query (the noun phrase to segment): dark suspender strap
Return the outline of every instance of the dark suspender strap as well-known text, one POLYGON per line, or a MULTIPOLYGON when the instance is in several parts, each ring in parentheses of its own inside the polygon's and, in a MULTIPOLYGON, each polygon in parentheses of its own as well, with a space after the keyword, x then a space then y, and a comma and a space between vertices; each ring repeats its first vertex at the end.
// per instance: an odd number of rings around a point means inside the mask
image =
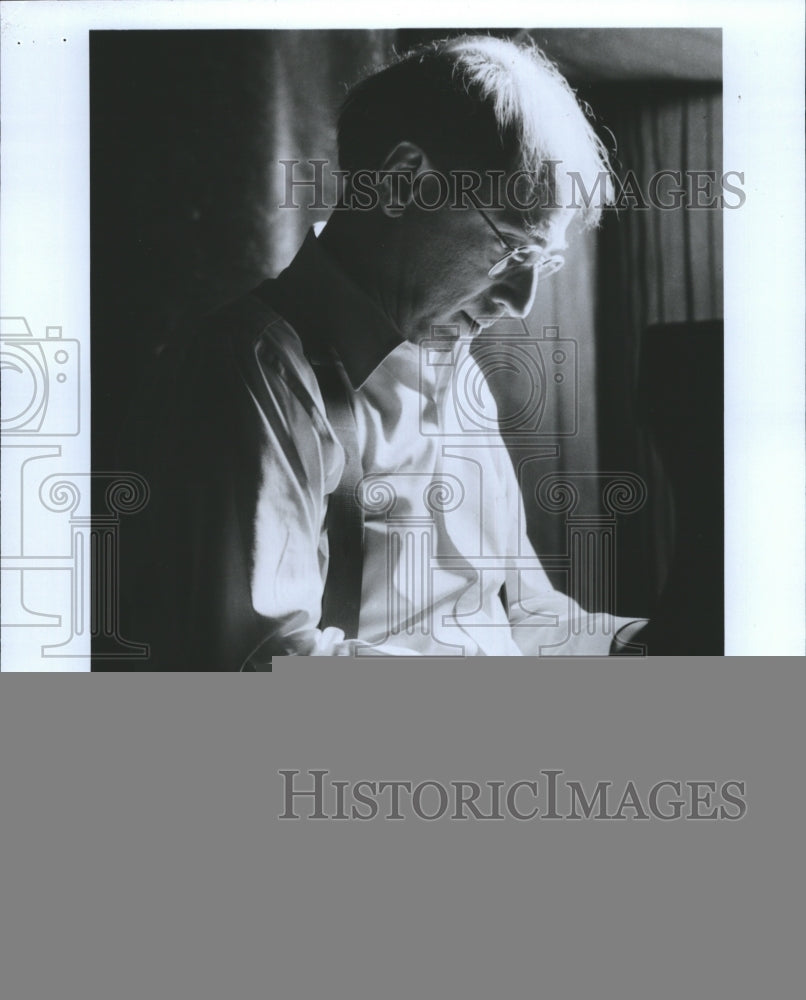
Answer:
POLYGON ((508 616, 509 614, 509 603, 507 590, 506 583, 502 583, 499 592, 499 597, 505 611, 508 616))
POLYGON ((326 519, 330 558, 323 596, 321 628, 334 626, 342 629, 347 638, 357 638, 362 591, 364 531, 363 509, 358 498, 358 487, 363 474, 360 458, 356 423, 345 375, 333 360, 329 363, 321 362, 312 365, 320 388, 330 422, 345 451, 345 465, 341 480, 329 498, 326 519))

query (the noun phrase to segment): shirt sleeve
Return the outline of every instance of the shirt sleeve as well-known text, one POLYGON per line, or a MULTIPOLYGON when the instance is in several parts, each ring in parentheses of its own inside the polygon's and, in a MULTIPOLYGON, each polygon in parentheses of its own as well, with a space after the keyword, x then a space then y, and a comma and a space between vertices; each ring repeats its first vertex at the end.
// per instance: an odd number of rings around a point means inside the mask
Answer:
POLYGON ((139 525, 139 550, 127 553, 140 568, 129 576, 129 605, 140 603, 142 612, 131 617, 152 647, 152 669, 224 670, 269 669, 272 656, 336 652, 332 629, 325 638, 317 627, 328 560, 327 537, 324 528, 327 499, 341 477, 345 455, 326 418, 319 388, 293 331, 282 321, 257 327, 250 315, 233 317, 209 331, 187 352, 163 367, 150 411, 138 426, 148 446, 139 453, 151 491, 147 517, 139 525))
POLYGON ((274 653, 323 654, 334 653, 344 634, 339 630, 330 630, 327 639, 316 626, 321 616, 323 588, 328 566, 328 541, 324 526, 328 497, 338 485, 344 466, 344 451, 328 421, 318 385, 300 350, 296 350, 288 328, 280 324, 266 331, 249 356, 240 360, 238 374, 247 398, 245 421, 254 431, 259 473, 253 514, 250 595, 254 611, 264 619, 266 635, 262 646, 274 653), (293 621, 293 629, 283 625, 293 621))

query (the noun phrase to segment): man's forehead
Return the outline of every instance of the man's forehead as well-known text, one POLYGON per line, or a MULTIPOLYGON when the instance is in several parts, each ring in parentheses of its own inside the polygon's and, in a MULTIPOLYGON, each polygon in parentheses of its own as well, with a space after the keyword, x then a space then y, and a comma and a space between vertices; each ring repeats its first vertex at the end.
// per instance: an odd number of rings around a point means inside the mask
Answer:
POLYGON ((528 214, 506 205, 502 210, 492 213, 497 225, 513 234, 540 243, 552 252, 564 250, 567 246, 567 231, 576 214, 572 208, 542 208, 528 214))
POLYGON ((564 250, 567 246, 567 232, 571 223, 577 215, 575 210, 567 208, 545 210, 535 229, 535 233, 545 244, 547 248, 553 251, 564 250))

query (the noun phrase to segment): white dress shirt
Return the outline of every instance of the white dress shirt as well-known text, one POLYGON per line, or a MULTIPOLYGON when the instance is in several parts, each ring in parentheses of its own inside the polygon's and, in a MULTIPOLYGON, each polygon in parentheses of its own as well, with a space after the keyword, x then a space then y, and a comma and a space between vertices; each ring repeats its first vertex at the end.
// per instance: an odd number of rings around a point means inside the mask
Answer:
MULTIPOLYGON (((608 654, 615 631, 628 620, 605 614, 589 614, 552 586, 528 538, 523 507, 513 467, 500 433, 465 435, 459 416, 474 404, 466 395, 483 378, 464 341, 437 341, 416 345, 393 337, 387 323, 336 268, 310 234, 293 267, 304 271, 308 289, 316 290, 316 305, 308 304, 301 322, 311 322, 320 309, 326 317, 354 388, 352 399, 363 472, 360 492, 364 514, 363 584, 358 637, 366 646, 355 649, 359 654, 396 653, 461 656, 474 655, 608 654), (382 343, 388 352, 376 366, 355 364, 356 345, 382 343)), ((313 608, 309 624, 315 624, 320 583, 313 572, 298 574, 306 560, 297 553, 292 573, 294 599, 313 608), (300 585, 312 590, 306 603, 296 591, 300 585)), ((261 570, 275 595, 289 588, 282 565, 261 564, 261 570)), ((295 366, 328 422, 314 378, 306 376, 301 343, 292 351, 295 366)), ((313 652, 343 652, 339 635, 318 635, 313 652)), ((277 491, 279 469, 273 469, 263 489, 277 491)), ((317 482, 334 481, 333 467, 316 475, 317 482)), ((274 336, 294 334, 283 322, 273 328, 274 336)), ((311 536, 307 527, 296 538, 311 536)), ((283 521, 294 515, 286 508, 283 521)), ((490 399, 485 400, 488 423, 490 399)))
POLYGON ((608 654, 615 628, 623 624, 607 615, 589 615, 552 586, 528 539, 523 508, 515 474, 502 438, 497 433, 469 438, 461 429, 458 413, 472 402, 458 398, 482 378, 465 342, 441 344, 447 364, 428 365, 432 345, 402 343, 381 364, 356 393, 354 401, 363 469, 363 504, 365 512, 364 574, 359 637, 371 644, 392 644, 412 652, 430 655, 608 654), (502 584, 506 588, 508 610, 501 599, 502 584))
POLYGON ((465 434, 458 413, 473 402, 462 398, 462 388, 479 384, 480 377, 464 343, 447 341, 418 346, 405 342, 380 309, 335 265, 311 231, 291 265, 281 276, 212 315, 191 344, 165 353, 136 421, 130 467, 144 474, 151 491, 148 507, 128 524, 122 597, 126 634, 151 645, 150 669, 236 670, 268 667, 274 654, 476 655, 608 654, 615 631, 627 620, 587 613, 552 586, 527 537, 520 493, 510 458, 499 433, 465 434), (331 425, 309 357, 313 342, 335 352, 349 382, 362 468, 359 493, 364 507, 363 590, 357 636, 319 627, 330 543, 324 526, 329 497, 343 476, 345 451, 331 425))

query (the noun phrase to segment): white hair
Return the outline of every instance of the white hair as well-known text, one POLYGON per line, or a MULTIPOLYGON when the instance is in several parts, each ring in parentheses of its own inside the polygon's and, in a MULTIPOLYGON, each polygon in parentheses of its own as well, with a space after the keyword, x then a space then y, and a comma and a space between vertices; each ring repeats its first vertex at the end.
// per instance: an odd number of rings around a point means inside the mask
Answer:
POLYGON ((568 205, 575 196, 587 223, 594 226, 599 221, 602 208, 613 200, 612 172, 606 147, 597 135, 571 87, 558 69, 533 42, 511 40, 479 35, 467 35, 446 41, 446 50, 452 54, 456 71, 466 88, 477 94, 492 109, 501 133, 512 130, 519 138, 520 162, 516 167, 532 177, 538 196, 568 205), (585 204, 585 191, 594 196, 585 204))

